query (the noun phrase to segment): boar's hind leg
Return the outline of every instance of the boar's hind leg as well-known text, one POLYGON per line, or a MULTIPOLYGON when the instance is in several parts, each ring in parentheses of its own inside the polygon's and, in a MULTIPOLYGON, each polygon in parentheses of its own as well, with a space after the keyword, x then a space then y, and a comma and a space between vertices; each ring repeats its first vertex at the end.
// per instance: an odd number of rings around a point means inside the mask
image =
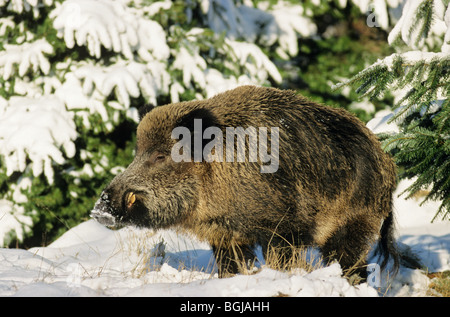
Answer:
POLYGON ((218 274, 220 278, 228 277, 233 275, 239 272, 242 273, 247 273, 248 271, 254 263, 256 258, 252 247, 245 245, 240 245, 232 244, 231 246, 225 247, 219 247, 213 246, 213 250, 218 268, 218 274))
POLYGON ((367 274, 366 269, 367 265, 366 261, 367 255, 371 247, 371 241, 366 237, 374 236, 375 234, 368 223, 363 219, 356 219, 348 221, 344 226, 338 228, 320 248, 323 255, 329 262, 336 260, 338 261, 342 268, 344 273, 348 276, 356 273, 363 279, 367 278, 367 274))

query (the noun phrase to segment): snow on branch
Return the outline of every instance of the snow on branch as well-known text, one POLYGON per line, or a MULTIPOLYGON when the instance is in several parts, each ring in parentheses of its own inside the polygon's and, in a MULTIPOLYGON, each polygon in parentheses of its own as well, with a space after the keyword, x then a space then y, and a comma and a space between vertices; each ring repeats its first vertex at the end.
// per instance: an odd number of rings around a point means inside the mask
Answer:
POLYGON ((29 12, 32 11, 33 13, 34 18, 40 17, 39 16, 39 8, 42 6, 50 6, 53 4, 53 0, 0 0, 0 7, 1 7, 8 3, 6 9, 9 11, 15 12, 21 14, 25 12, 29 12))
POLYGON ((221 72, 216 69, 212 68, 208 68, 205 72, 206 86, 206 97, 209 98, 227 90, 233 89, 241 85, 258 85, 259 83, 255 78, 251 78, 247 75, 241 75, 236 78, 235 76, 229 76, 228 78, 224 78, 221 72))
POLYGON ((73 72, 70 72, 65 75, 64 81, 55 91, 54 95, 62 101, 63 101, 66 106, 67 110, 73 112, 77 117, 81 117, 84 126, 88 129, 92 129, 89 118, 92 114, 99 114, 103 122, 108 122, 109 119, 107 110, 103 102, 105 97, 96 91, 88 95, 84 93, 81 81, 75 76, 73 72))
MULTIPOLYGON (((449 63, 450 55, 443 53, 439 53, 416 51, 411 51, 404 53, 395 53, 389 56, 379 60, 350 79, 333 86, 332 89, 335 90, 342 88, 343 86, 350 85, 356 82, 364 81, 366 79, 371 79, 371 84, 373 84, 379 80, 376 76, 381 70, 387 73, 388 71, 392 76, 397 75, 397 79, 401 79, 412 67, 419 64, 425 67, 429 66, 432 62, 441 61, 444 63, 449 63)), ((406 82, 406 84, 411 84, 411 82, 406 82)), ((422 79, 427 76, 421 76, 422 79)), ((364 86, 370 86, 368 83, 364 86)), ((359 89, 361 92, 361 86, 359 89)))
POLYGON ((139 19, 136 26, 139 42, 136 48, 138 55, 145 61, 150 62, 154 60, 158 60, 162 61, 168 59, 170 55, 170 51, 169 47, 166 43, 166 34, 162 27, 157 22, 150 20, 143 19, 139 19))
POLYGON ((0 153, 4 158, 6 173, 9 177, 14 172, 24 172, 30 159, 34 177, 44 173, 49 183, 53 183, 54 172, 51 163, 63 164, 65 160, 62 149, 68 159, 75 155, 75 146, 74 141, 77 137, 76 128, 72 118, 72 114, 67 111, 63 102, 54 97, 47 96, 36 99, 24 97, 11 97, 7 105, 0 108, 0 153))
POLYGON ((25 208, 13 202, 6 199, 0 199, 0 217, 1 221, 0 234, 0 246, 8 245, 12 241, 8 241, 8 234, 13 232, 19 240, 23 240, 26 234, 32 231, 33 222, 30 216, 26 215, 25 208))
POLYGON ((269 76, 273 78, 273 80, 279 83, 282 81, 281 75, 275 65, 262 51, 257 45, 251 43, 241 42, 225 39, 226 44, 229 46, 229 50, 231 54, 230 58, 234 60, 244 67, 250 77, 263 81, 269 76))
POLYGON ((388 91, 396 97, 394 101, 395 114, 389 119, 389 123, 395 120, 399 122, 413 112, 428 113, 436 111, 434 106, 439 99, 446 98, 449 87, 448 80, 448 70, 450 66, 450 55, 443 53, 422 52, 418 51, 412 51, 401 54, 396 53, 378 61, 374 64, 359 73, 349 80, 334 86, 333 89, 338 89, 346 85, 360 85, 355 91, 371 98, 378 98, 388 91))
POLYGON ((166 42, 165 32, 158 23, 133 14, 124 4, 118 1, 102 0, 67 0, 49 14, 54 20, 53 25, 58 32, 58 36, 63 38, 68 48, 72 48, 76 45, 81 46, 87 46, 90 55, 101 58, 101 47, 120 53, 127 59, 133 59, 133 52, 137 51, 139 56, 145 61, 166 59, 169 55, 169 49, 166 42))
POLYGON ((15 25, 14 21, 12 17, 6 17, 4 18, 0 18, 0 36, 3 37, 7 33, 8 29, 10 30, 14 29, 15 25))
POLYGON ((446 7, 442 0, 408 0, 404 5, 401 18, 390 33, 388 39, 389 44, 393 44, 399 38, 410 47, 414 49, 421 49, 426 43, 427 38, 444 38, 442 45, 441 51, 450 53, 450 6, 446 7))
POLYGON ((396 61, 400 58, 402 61, 401 66, 404 67, 412 66, 416 63, 420 61, 424 62, 426 64, 436 59, 442 60, 450 57, 447 53, 439 53, 416 51, 409 51, 411 52, 399 53, 395 53, 389 56, 379 60, 367 69, 378 66, 383 65, 387 67, 389 71, 393 70, 396 61))
POLYGON ((288 5, 283 1, 279 1, 275 7, 273 8, 271 12, 274 18, 275 26, 269 26, 268 29, 272 28, 276 29, 275 34, 267 32, 263 35, 263 39, 270 36, 278 40, 279 46, 276 51, 282 58, 287 59, 291 56, 296 56, 298 53, 298 34, 304 37, 309 37, 317 33, 317 27, 310 18, 305 16, 305 11, 302 6, 292 6, 288 5))
POLYGON ((126 61, 120 60, 108 67, 88 63, 84 63, 76 69, 74 71, 75 76, 79 79, 83 81, 83 93, 89 95, 93 93, 94 89, 98 91, 104 98, 114 91, 119 102, 127 109, 130 107, 130 98, 136 98, 140 96, 142 92, 147 99, 156 104, 156 97, 164 92, 168 92, 168 85, 170 77, 162 63, 158 62, 151 62, 146 65, 132 61, 126 61))
POLYGON ((266 26, 271 24, 274 22, 273 17, 270 13, 245 5, 235 5, 234 1, 230 0, 211 0, 211 1, 202 1, 202 8, 203 12, 206 16, 208 25, 214 32, 219 34, 225 32, 229 38, 234 40, 243 39, 250 42, 254 42, 258 36, 262 33, 266 26))
POLYGON ((206 83, 204 76, 204 72, 207 68, 207 64, 205 60, 200 56, 198 47, 191 45, 189 48, 187 44, 186 46, 181 46, 179 50, 176 55, 175 59, 172 65, 173 69, 177 69, 183 71, 183 83, 185 87, 191 87, 191 81, 197 83, 201 88, 205 87, 206 83))
POLYGON ((5 50, 0 52, 0 73, 5 81, 14 76, 14 67, 18 66, 18 74, 21 78, 28 72, 30 68, 36 73, 40 69, 43 74, 48 74, 50 69, 50 64, 48 60, 43 54, 53 54, 53 47, 44 39, 40 39, 30 43, 24 43, 20 45, 13 45, 5 44, 4 46, 5 50))
MULTIPOLYGON (((399 38, 416 51, 402 53, 395 53, 378 61, 347 81, 334 86, 333 89, 338 89, 346 85, 361 83, 357 91, 375 98, 389 87, 392 91, 401 90, 410 91, 402 100, 409 99, 419 91, 423 94, 428 89, 435 92, 435 98, 441 98, 445 92, 445 87, 449 87, 447 83, 450 46, 450 5, 445 6, 442 0, 406 0, 401 17, 389 35, 388 40, 392 46, 399 38), (438 36, 437 41, 442 44, 441 53, 427 52, 424 45, 431 35, 438 36)), ((436 38, 432 38, 431 42, 436 42, 436 38)))
POLYGON ((291 5, 285 1, 279 1, 273 8, 264 10, 261 7, 269 5, 266 3, 260 3, 261 8, 253 8, 244 4, 237 5, 231 0, 213 0, 209 1, 202 1, 202 10, 206 17, 208 25, 215 33, 220 34, 224 32, 231 41, 242 40, 251 43, 255 43, 259 39, 264 46, 270 46, 278 42, 277 52, 282 58, 287 59, 291 56, 296 56, 298 52, 298 36, 307 37, 311 36, 317 33, 317 27, 310 18, 306 16, 305 11, 301 5, 291 5))

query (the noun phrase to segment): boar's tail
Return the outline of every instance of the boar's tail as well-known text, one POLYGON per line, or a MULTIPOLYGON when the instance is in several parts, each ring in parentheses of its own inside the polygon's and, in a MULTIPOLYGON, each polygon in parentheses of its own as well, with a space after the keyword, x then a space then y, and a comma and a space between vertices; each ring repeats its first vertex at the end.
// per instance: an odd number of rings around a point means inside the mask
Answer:
POLYGON ((420 263, 420 259, 412 251, 407 245, 402 244, 398 245, 395 239, 394 232, 394 216, 392 211, 384 221, 380 231, 380 239, 375 254, 380 256, 384 258, 381 264, 382 271, 386 266, 391 256, 393 259, 393 265, 392 276, 396 275, 399 269, 400 264, 403 266, 414 269, 423 269, 423 265, 420 263))
POLYGON ((395 239, 394 234, 394 217, 393 212, 390 212, 388 216, 385 218, 380 231, 380 237, 377 249, 375 254, 383 257, 383 261, 381 264, 382 271, 386 266, 391 256, 393 259, 393 276, 398 272, 400 260, 400 256, 395 239))

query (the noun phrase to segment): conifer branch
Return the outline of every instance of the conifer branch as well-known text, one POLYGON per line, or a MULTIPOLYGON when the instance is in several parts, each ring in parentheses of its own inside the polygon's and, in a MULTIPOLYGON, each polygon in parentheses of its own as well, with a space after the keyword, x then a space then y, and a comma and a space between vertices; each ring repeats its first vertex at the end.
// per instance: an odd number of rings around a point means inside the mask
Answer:
MULTIPOLYGON (((410 198, 420 190, 426 190, 427 194, 423 202, 438 199, 441 203, 434 218, 450 219, 450 105, 448 98, 450 91, 450 55, 446 52, 436 53, 430 52, 412 51, 400 54, 396 53, 379 61, 343 83, 336 85, 335 90, 347 85, 356 87, 357 92, 372 99, 378 98, 389 92, 402 95, 393 106, 394 113, 388 122, 397 124, 400 132, 393 134, 385 134, 379 135, 384 150, 392 154, 401 171, 399 178, 414 178, 414 183, 404 191, 410 198)), ((413 48, 419 47, 430 34, 435 14, 435 2, 431 0, 407 2, 401 19, 389 36, 389 43, 394 44, 400 38, 413 48), (411 23, 412 17, 416 19, 415 23, 411 23)), ((444 5, 448 8, 448 0, 444 5)))

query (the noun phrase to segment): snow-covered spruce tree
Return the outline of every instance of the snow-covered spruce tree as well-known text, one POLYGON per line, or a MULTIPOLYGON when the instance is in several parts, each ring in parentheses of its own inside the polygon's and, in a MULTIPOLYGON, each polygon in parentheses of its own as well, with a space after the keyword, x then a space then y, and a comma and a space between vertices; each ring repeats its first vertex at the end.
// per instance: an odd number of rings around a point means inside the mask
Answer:
POLYGON ((240 84, 260 84, 280 83, 281 75, 269 57, 271 53, 286 59, 298 52, 298 38, 313 35, 317 30, 301 6, 283 1, 274 3, 259 1, 204 0, 182 1, 115 0, 0 0, 0 246, 9 245, 26 240, 25 247, 50 241, 70 227, 86 219, 102 187, 117 173, 132 160, 134 144, 133 137, 137 121, 137 107, 146 103, 161 104, 196 98, 205 98, 240 84))
POLYGON ((392 153, 400 169, 400 178, 414 178, 414 182, 406 191, 409 198, 420 190, 427 192, 425 200, 438 200, 442 202, 434 217, 449 218, 450 214, 450 106, 448 98, 450 90, 450 6, 448 0, 407 0, 403 7, 402 16, 390 33, 387 41, 398 48, 398 52, 379 61, 361 72, 348 81, 340 85, 349 85, 358 86, 357 91, 371 98, 377 98, 388 92, 396 96, 393 114, 388 114, 390 122, 397 124, 395 128, 380 134, 385 150, 392 153))

